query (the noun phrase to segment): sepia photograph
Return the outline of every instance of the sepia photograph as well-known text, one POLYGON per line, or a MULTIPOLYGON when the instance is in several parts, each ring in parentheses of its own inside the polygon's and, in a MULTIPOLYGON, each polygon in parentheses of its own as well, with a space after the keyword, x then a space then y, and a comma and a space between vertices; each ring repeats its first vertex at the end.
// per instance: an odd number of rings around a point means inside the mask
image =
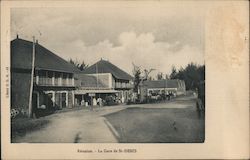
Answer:
POLYGON ((249 55, 249 2, 244 0, 238 1, 233 0, 221 1, 200 1, 184 0, 176 1, 136 0, 132 1, 122 0, 100 0, 52 1, 6 0, 0 2, 1 12, 1 41, 0 45, 1 59, 1 159, 8 159, 249 159, 249 55))
POLYGON ((162 143, 203 143, 205 139, 205 70, 204 47, 204 24, 203 15, 191 13, 187 10, 180 14, 176 11, 183 8, 177 6, 177 8, 166 10, 154 10, 150 15, 146 15, 139 8, 101 8, 97 10, 92 10, 85 8, 11 8, 11 129, 11 143, 17 143, 162 143))

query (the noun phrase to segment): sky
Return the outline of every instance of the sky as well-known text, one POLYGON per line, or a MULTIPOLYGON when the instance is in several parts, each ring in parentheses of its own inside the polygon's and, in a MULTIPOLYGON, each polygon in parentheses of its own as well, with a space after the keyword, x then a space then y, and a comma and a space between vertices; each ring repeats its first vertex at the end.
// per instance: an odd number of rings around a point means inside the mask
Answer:
POLYGON ((85 62, 90 65, 101 59, 107 60, 132 75, 133 63, 139 66, 143 69, 155 68, 154 74, 160 72, 169 74, 173 65, 177 67, 185 67, 188 63, 193 62, 199 64, 204 64, 204 12, 200 6, 188 5, 183 5, 180 3, 175 4, 157 5, 130 5, 126 6, 118 5, 104 5, 106 6, 95 5, 90 7, 86 6, 82 6, 71 8, 15 8, 11 10, 11 39, 15 39, 17 34, 23 39, 32 40, 32 36, 36 36, 37 42, 66 60, 70 58, 85 62))

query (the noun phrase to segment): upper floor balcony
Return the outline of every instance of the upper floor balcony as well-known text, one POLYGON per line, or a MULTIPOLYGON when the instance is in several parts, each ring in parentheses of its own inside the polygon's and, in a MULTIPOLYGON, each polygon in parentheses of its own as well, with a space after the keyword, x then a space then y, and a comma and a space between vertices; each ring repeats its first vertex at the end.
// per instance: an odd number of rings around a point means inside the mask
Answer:
POLYGON ((36 71, 34 75, 34 83, 40 86, 62 86, 71 87, 75 85, 74 80, 73 74, 71 73, 65 73, 49 71, 36 71))
POLYGON ((133 88, 133 84, 132 84, 128 82, 115 82, 115 88, 120 89, 129 89, 133 88))

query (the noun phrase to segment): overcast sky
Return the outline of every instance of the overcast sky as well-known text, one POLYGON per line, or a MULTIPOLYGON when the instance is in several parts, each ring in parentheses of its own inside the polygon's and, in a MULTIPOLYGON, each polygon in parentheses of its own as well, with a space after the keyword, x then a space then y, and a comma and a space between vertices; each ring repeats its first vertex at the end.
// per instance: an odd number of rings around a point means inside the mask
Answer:
POLYGON ((142 5, 121 7, 115 6, 116 5, 103 7, 99 6, 71 8, 18 8, 11 10, 11 38, 14 39, 18 33, 20 38, 28 40, 32 40, 32 34, 38 39, 39 43, 58 55, 67 60, 70 58, 75 59, 82 60, 91 65, 102 58, 111 62, 129 73, 132 73, 132 62, 144 68, 152 68, 156 69, 155 73, 159 72, 170 73, 172 65, 185 67, 188 63, 193 62, 199 64, 204 64, 204 23, 203 12, 200 7, 189 5, 183 5, 179 4, 156 5, 146 6, 142 5))

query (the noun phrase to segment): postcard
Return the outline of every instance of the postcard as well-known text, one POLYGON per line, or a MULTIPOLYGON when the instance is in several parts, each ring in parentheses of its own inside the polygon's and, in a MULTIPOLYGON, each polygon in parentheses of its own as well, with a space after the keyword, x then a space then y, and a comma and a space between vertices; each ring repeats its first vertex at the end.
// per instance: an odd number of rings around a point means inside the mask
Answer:
POLYGON ((172 159, 249 158, 249 1, 220 1, 216 2, 200 1, 59 1, 26 1, 2 1, 1 6, 1 116, 2 159, 172 159))

